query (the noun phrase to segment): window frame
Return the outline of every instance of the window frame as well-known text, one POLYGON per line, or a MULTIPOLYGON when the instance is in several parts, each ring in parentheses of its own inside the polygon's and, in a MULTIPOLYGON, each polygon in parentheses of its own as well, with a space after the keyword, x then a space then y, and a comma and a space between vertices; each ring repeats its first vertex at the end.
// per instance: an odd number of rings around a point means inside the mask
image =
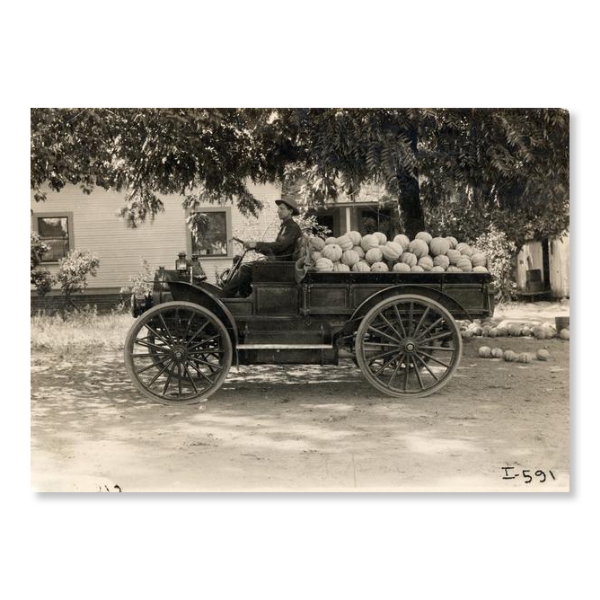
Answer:
MULTIPOLYGON (((68 248, 67 253, 75 249, 75 243, 73 221, 73 211, 52 211, 46 212, 34 212, 32 215, 32 230, 39 236, 42 241, 45 241, 39 232, 39 219, 48 218, 66 218, 67 220, 68 248)), ((61 259, 55 260, 44 260, 42 256, 41 264, 52 265, 57 265, 61 259)))
MULTIPOLYGON (((232 211, 230 206, 212 206, 210 207, 201 207, 193 211, 188 211, 188 216, 197 213, 214 213, 218 212, 225 213, 226 231, 226 245, 227 251, 225 255, 200 255, 200 260, 231 260, 233 257, 233 245, 231 239, 233 235, 232 230, 232 211)), ((191 231, 187 227, 187 246, 188 256, 191 256, 193 252, 193 239, 191 231)))

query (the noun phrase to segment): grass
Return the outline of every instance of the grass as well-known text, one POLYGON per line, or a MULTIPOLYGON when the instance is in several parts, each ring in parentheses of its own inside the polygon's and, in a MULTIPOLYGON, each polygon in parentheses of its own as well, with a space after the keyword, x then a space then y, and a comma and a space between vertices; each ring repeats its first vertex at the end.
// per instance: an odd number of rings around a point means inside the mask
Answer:
POLYGON ((98 315, 94 309, 62 316, 58 315, 52 316, 41 314, 31 317, 31 351, 38 351, 65 352, 76 351, 118 350, 123 348, 127 333, 133 322, 133 318, 128 314, 117 313, 98 315))

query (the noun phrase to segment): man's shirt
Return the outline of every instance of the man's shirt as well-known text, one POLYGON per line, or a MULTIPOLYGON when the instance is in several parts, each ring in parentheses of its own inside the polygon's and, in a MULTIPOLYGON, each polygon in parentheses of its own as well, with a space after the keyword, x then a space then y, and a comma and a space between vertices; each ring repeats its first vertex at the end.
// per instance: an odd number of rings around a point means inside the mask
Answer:
POLYGON ((274 256, 283 260, 293 260, 293 256, 295 249, 296 242, 302 234, 299 226, 291 217, 283 221, 275 242, 256 242, 256 251, 267 254, 272 253, 274 256))

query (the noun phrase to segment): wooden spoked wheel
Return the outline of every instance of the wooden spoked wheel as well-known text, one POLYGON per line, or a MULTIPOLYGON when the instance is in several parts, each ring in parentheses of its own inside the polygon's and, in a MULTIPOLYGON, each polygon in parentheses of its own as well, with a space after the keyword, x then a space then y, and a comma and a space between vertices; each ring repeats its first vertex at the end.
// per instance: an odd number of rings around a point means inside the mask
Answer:
POLYGON ((377 389, 390 396, 419 398, 435 393, 447 384, 458 367, 462 352, 462 340, 459 329, 451 314, 439 303, 424 297, 412 295, 399 295, 385 300, 374 306, 364 317, 357 331, 355 346, 357 362, 366 379, 377 389))
POLYGON ((125 345, 125 364, 128 372, 137 388, 146 396, 164 404, 193 404, 206 399, 220 387, 225 379, 232 362, 232 345, 228 331, 221 321, 206 308, 189 302, 169 302, 157 306, 142 314, 134 323, 127 337, 125 345))

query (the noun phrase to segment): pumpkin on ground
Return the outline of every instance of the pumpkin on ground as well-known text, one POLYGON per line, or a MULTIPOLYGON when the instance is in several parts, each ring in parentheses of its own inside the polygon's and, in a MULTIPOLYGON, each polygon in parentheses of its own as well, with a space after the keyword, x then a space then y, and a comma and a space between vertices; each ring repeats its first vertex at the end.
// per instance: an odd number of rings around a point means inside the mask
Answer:
POLYGON ((497 347, 496 347, 492 349, 491 353, 493 358, 503 358, 504 354, 503 350, 501 348, 497 347))
POLYGON ((565 340, 569 340, 570 338, 570 330, 565 328, 566 329, 562 329, 559 334, 560 339, 565 340))
POLYGON ((450 244, 448 240, 444 238, 440 237, 436 237, 431 240, 429 244, 430 252, 434 256, 441 256, 446 255, 450 248, 450 244))
POLYGON ((543 349, 537 349, 536 355, 537 359, 541 361, 547 361, 550 356, 549 350, 541 348, 543 349))
POLYGON ((491 357, 492 350, 490 347, 486 346, 480 346, 478 350, 478 356, 483 358, 487 358, 491 357))
POLYGON ((518 355, 517 360, 519 363, 523 363, 526 364, 531 363, 532 357, 530 353, 526 352, 523 352, 518 355))
POLYGON ((516 361, 518 356, 515 352, 511 350, 507 350, 504 354, 504 360, 508 362, 514 362, 516 361))

